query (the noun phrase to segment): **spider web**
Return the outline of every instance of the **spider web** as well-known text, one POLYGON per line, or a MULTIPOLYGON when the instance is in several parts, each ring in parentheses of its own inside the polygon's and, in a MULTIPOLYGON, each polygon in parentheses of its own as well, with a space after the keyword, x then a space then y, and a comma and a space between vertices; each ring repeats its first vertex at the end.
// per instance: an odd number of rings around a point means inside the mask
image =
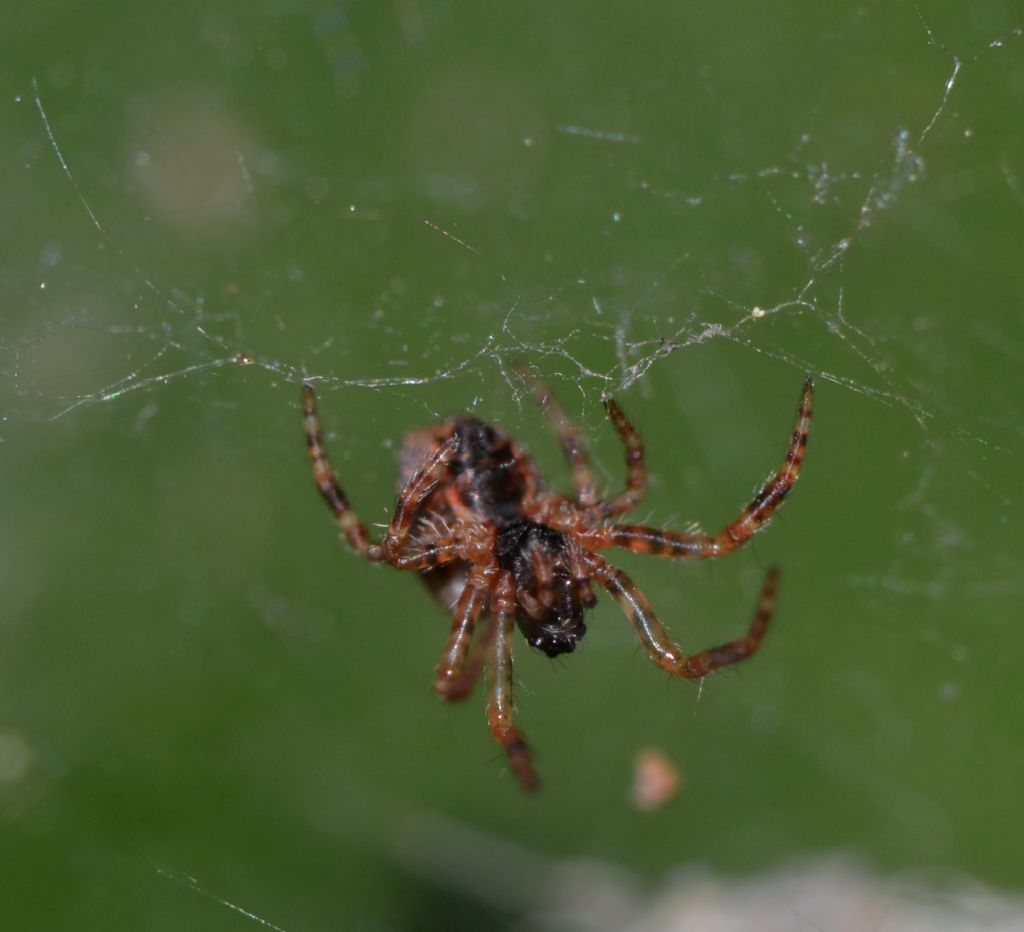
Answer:
MULTIPOLYGON (((972 138, 968 117, 946 112, 964 68, 980 70, 992 55, 1021 41, 1020 29, 1012 29, 968 56, 945 48, 919 10, 919 29, 947 73, 919 112, 882 130, 855 163, 842 168, 826 129, 801 131, 780 159, 724 170, 717 166, 684 187, 672 187, 639 157, 620 158, 617 149, 644 147, 642 137, 611 129, 564 123, 551 127, 551 146, 592 145, 619 184, 613 200, 643 204, 641 215, 684 215, 683 232, 738 204, 784 245, 788 283, 773 282, 759 304, 730 282, 730 264, 740 267, 761 244, 744 229, 745 242, 730 255, 707 259, 683 247, 669 247, 666 259, 633 273, 634 286, 608 300, 606 274, 579 263, 547 289, 502 266, 500 256, 445 227, 439 206, 414 219, 452 251, 473 255, 493 287, 473 300, 438 292, 422 307, 403 297, 411 284, 395 269, 366 308, 346 306, 328 333, 286 355, 274 351, 289 323, 281 309, 271 310, 277 331, 267 340, 257 331, 268 308, 225 309, 241 286, 226 280, 216 295, 156 278, 132 244, 132 223, 152 223, 153 216, 130 217, 106 220, 57 135, 36 77, 15 103, 37 111, 40 127, 25 166, 35 175, 60 169, 69 190, 56 196, 81 213, 93 232, 84 238, 121 276, 127 297, 99 309, 80 277, 84 266, 67 255, 60 235, 43 244, 34 313, 3 344, 7 387, 19 401, 8 404, 3 418, 60 420, 81 408, 113 401, 226 367, 253 366, 282 386, 304 379, 333 386, 376 390, 424 388, 476 374, 491 381, 496 369, 517 397, 522 390, 506 361, 526 357, 583 387, 584 401, 625 392, 657 364, 679 352, 716 341, 731 342, 883 404, 902 408, 922 426, 939 419, 941 428, 985 444, 994 440, 951 416, 954 403, 893 365, 901 335, 858 324, 844 308, 846 258, 861 241, 872 238, 911 187, 927 181, 927 152, 933 136, 972 138), (385 361, 355 375, 343 360, 345 336, 361 327, 380 335, 385 361), (822 351, 812 337, 775 336, 775 318, 807 321, 833 344, 822 351), (450 316, 464 311, 485 322, 481 335, 451 331, 450 316), (55 286, 80 295, 76 301, 51 298, 55 286), (57 371, 63 384, 47 384, 57 371), (116 374, 104 382, 104 368, 116 374), (56 344, 59 366, 50 354, 56 344)), ((245 212, 262 175, 279 184, 280 158, 207 103, 188 102, 158 102, 146 116, 145 140, 134 139, 132 189, 187 232, 207 226, 214 237, 233 236, 230 219, 245 212), (200 177, 195 161, 206 154, 188 135, 211 128, 218 126, 222 168, 235 177, 200 177), (177 177, 149 179, 146 172, 160 159, 175 166, 177 177), (181 197, 197 199, 214 191, 213 203, 181 206, 181 197), (141 144, 162 142, 168 151, 148 152, 141 144)), ((383 222, 382 207, 354 202, 346 206, 354 226, 383 222)), ((1001 152, 999 168, 1008 193, 1020 199, 1018 177, 1008 150, 1001 152)), ((314 201, 326 196, 329 181, 314 175, 304 180, 304 193, 314 201)), ((437 202, 457 180, 426 178, 423 184, 437 202)), ((278 271, 294 283, 315 271, 296 262, 278 271)), ((601 234, 624 222, 624 211, 614 210, 601 234)), ((517 142, 528 151, 538 143, 526 134, 517 142)), ((449 263, 465 265, 464 254, 449 263)))
MULTIPOLYGON (((467 409, 524 435, 548 474, 565 475, 512 364, 522 360, 540 371, 595 440, 597 467, 609 485, 622 481, 613 438, 603 437, 601 398, 614 394, 643 428, 652 458, 652 501, 637 519, 670 525, 726 518, 780 451, 803 374, 816 377, 819 410, 797 499, 744 566, 714 568, 718 591, 684 602, 710 621, 689 639, 717 636, 777 554, 793 568, 790 659, 819 705, 790 750, 832 785, 891 817, 893 834, 864 847, 883 863, 912 864, 922 851, 997 883, 1015 883, 1000 848, 963 855, 955 848, 977 813, 949 802, 978 774, 965 761, 932 791, 915 768, 907 733, 930 735, 921 759, 931 766, 969 736, 981 772, 999 757, 1022 698, 1010 685, 1010 656, 983 661, 992 643, 1012 645, 1024 580, 1018 513, 1024 344, 1019 263, 1023 165, 1019 113, 1024 32, 998 4, 962 13, 901 4, 820 14, 784 44, 768 23, 718 26, 723 48, 705 52, 665 10, 664 39, 595 33, 573 55, 577 24, 537 10, 496 40, 477 19, 439 4, 399 3, 379 20, 354 5, 316 11, 283 5, 248 32, 226 6, 202 21, 202 49, 218 63, 193 74, 159 57, 154 80, 133 86, 141 62, 110 38, 90 45, 120 64, 105 70, 62 51, 22 68, 7 109, 12 203, 0 349, 0 438, 35 507, 16 511, 5 541, 13 652, 4 673, 12 695, 35 695, 28 685, 75 599, 51 600, 66 572, 89 592, 89 573, 106 574, 121 593, 161 591, 159 563, 185 567, 175 615, 206 631, 221 604, 210 589, 237 590, 268 632, 302 645, 333 639, 324 604, 341 588, 322 581, 322 598, 297 595, 275 563, 302 578, 304 560, 281 553, 314 547, 293 512, 272 503, 294 485, 296 510, 312 498, 299 464, 298 384, 316 383, 334 460, 370 523, 386 522, 392 448, 404 431, 467 409), (31 517, 53 510, 53 489, 110 500, 126 487, 125 517, 86 507, 70 531, 31 517), (820 742, 844 701, 859 710, 865 732, 820 742), (34 492, 38 450, 54 450, 61 467, 39 467, 47 489, 34 492), (559 53, 536 53, 531 28, 548 37, 559 53), (873 765, 904 753, 903 771, 887 774, 873 765), (606 75, 620 49, 635 73, 606 75), (632 41, 651 41, 651 55, 627 53, 632 41), (207 553, 202 571, 187 562, 191 548, 207 553), (920 658, 912 675, 888 658, 920 658), (928 731, 934 714, 945 715, 946 734, 928 731), (174 538, 180 508, 193 528, 174 538), (152 537, 127 518, 145 513, 152 537), (836 622, 823 636, 819 608, 836 622), (253 543, 274 536, 292 548, 253 543)), ((252 890, 174 848, 150 870, 265 926, 292 928, 284 897, 263 908, 252 890)), ((769 701, 738 698, 750 734, 770 741, 803 700, 795 674, 765 672, 769 701)), ((628 651, 614 691, 655 710, 651 729, 664 735, 696 716, 693 705, 635 687, 628 651)), ((30 714, 12 699, 9 713, 25 760, 45 761, 30 714)), ((678 578, 645 570, 644 587, 666 614, 678 607, 678 578)), ((116 670, 146 651, 128 626, 112 626, 116 670)), ((589 661, 622 655, 630 633, 604 634, 593 627, 589 661)), ((436 629, 408 645, 408 676, 430 669, 436 629)), ((738 830, 707 857, 733 868, 750 841, 738 830)), ((533 719, 566 685, 523 687, 533 719)), ((852 832, 821 839, 808 827, 811 848, 850 845, 852 832)), ((76 629, 65 648, 69 669, 90 640, 76 629)), ((79 683, 70 692, 106 708, 103 691, 79 683)), ((250 630, 242 619, 222 636, 237 646, 250 630)), ((75 758, 82 749, 65 736, 54 758, 75 758)), ((993 799, 1012 798, 1008 778, 994 778, 993 799)), ((366 584, 359 568, 344 566, 346 588, 366 584)), ((586 702, 566 699, 567 714, 588 715, 586 702)), ((715 728, 719 705, 698 716, 715 728)), ((733 695, 752 684, 728 680, 733 695)))
MULTIPOLYGON (((397 334, 398 352, 387 364, 398 371, 420 365, 416 373, 341 377, 303 361, 253 353, 243 335, 246 323, 241 312, 208 312, 206 295, 188 295, 155 283, 96 215, 61 149, 34 77, 31 95, 51 151, 98 237, 99 249, 109 249, 141 282, 141 291, 125 305, 134 315, 118 323, 95 322, 87 312, 54 319, 3 346, 11 362, 6 371, 13 393, 39 403, 31 412, 56 421, 85 406, 114 401, 132 392, 145 391, 203 372, 228 366, 253 366, 293 383, 302 381, 376 390, 424 387, 496 365, 513 393, 522 393, 520 381, 510 376, 504 361, 530 356, 559 365, 570 379, 585 379, 601 397, 624 392, 668 355, 714 340, 728 340, 884 403, 902 406, 922 425, 936 414, 893 380, 876 340, 844 318, 842 285, 835 283, 846 253, 863 232, 874 225, 877 214, 892 207, 903 187, 918 182, 926 169, 921 147, 945 108, 963 63, 950 55, 953 63, 941 103, 913 144, 908 129, 897 129, 888 159, 873 172, 851 171, 832 176, 825 164, 801 161, 812 137, 805 133, 784 162, 711 179, 715 187, 755 187, 782 215, 807 268, 789 296, 770 307, 747 307, 710 285, 701 289, 708 311, 693 310, 683 316, 640 311, 682 267, 691 265, 689 256, 679 256, 647 286, 637 303, 611 324, 601 319, 606 312, 584 275, 530 302, 520 293, 487 309, 497 331, 433 369, 428 363, 441 352, 417 346, 408 333, 397 334), (153 345, 150 353, 139 365, 110 382, 72 395, 34 388, 47 366, 35 349, 71 330, 97 330, 111 339, 114 356, 140 356, 132 342, 139 338, 153 345), (876 384, 815 367, 811 359, 780 347, 759 344, 754 331, 772 316, 808 314, 856 360, 879 377, 876 384), (809 247, 805 224, 781 205, 771 186, 776 178, 803 191, 813 203, 842 202, 852 216, 847 235, 815 248, 809 247), (594 316, 541 342, 524 336, 547 316, 536 307, 561 303, 569 292, 592 308, 594 316), (614 349, 612 366, 591 364, 574 346, 584 340, 584 332, 614 349), (843 187, 867 188, 856 210, 851 212, 843 187), (161 323, 137 322, 138 312, 156 305, 161 323), (717 305, 728 308, 728 316, 704 317, 717 305), (652 327, 661 335, 646 337, 636 335, 652 327)), ((627 185, 666 200, 681 199, 696 211, 716 195, 657 189, 646 179, 629 178, 627 185)), ((556 131, 603 142, 639 144, 639 139, 615 132, 562 124, 556 131)), ((479 256, 477 249, 425 217, 422 224, 455 245, 479 256)), ((62 264, 60 246, 50 242, 40 260, 43 268, 62 264)), ((333 349, 339 338, 333 335, 306 351, 314 359, 333 349)), ((243 154, 239 150, 237 169, 250 191, 252 184, 243 154)), ((390 282, 393 292, 405 290, 402 281, 390 282)), ((397 300, 386 291, 379 296, 382 303, 397 300)), ((45 278, 37 283, 44 292, 51 283, 45 278)), ((1007 184, 1015 186, 1015 177, 1007 173, 1007 184)), ((443 308, 444 297, 432 303, 443 308)))

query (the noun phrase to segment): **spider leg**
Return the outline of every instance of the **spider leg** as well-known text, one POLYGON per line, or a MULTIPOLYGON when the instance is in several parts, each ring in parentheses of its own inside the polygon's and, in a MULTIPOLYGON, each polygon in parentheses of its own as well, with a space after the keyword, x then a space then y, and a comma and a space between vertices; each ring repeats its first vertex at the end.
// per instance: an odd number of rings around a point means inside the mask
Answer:
POLYGON ((644 595, 628 575, 595 555, 590 555, 588 559, 591 569, 599 583, 604 586, 618 603, 632 624, 643 647, 658 666, 676 677, 696 680, 717 669, 742 661, 757 651, 765 635, 775 604, 779 572, 774 566, 768 570, 749 630, 746 636, 689 656, 676 644, 644 595))
POLYGON ((578 579, 576 583, 580 601, 583 607, 589 609, 594 608, 597 604, 597 600, 592 587, 588 579, 578 579))
POLYGON ((530 557, 533 574, 535 590, 538 594, 538 607, 543 612, 549 612, 554 605, 555 593, 554 584, 555 574, 549 552, 539 547, 531 552, 530 557))
POLYGON ((782 466, 759 490, 751 502, 732 523, 715 535, 689 533, 684 534, 638 525, 613 525, 597 529, 586 535, 588 546, 601 547, 617 546, 638 552, 681 559, 701 559, 718 557, 731 552, 741 546, 766 522, 781 503, 797 480, 806 449, 813 410, 813 382, 809 376, 804 383, 797 418, 782 466))
POLYGON ((612 423, 619 435, 625 448, 627 471, 627 489, 612 499, 598 502, 590 511, 589 517, 593 520, 599 520, 629 511, 638 505, 646 491, 647 479, 644 446, 639 434, 615 401, 609 398, 605 402, 605 408, 612 423))
POLYGON ((434 689, 443 698, 449 701, 465 698, 474 686, 484 662, 479 650, 470 660, 470 650, 474 629, 488 596, 497 568, 492 566, 476 566, 470 572, 455 608, 450 636, 435 673, 434 689))
POLYGON ((407 548, 397 556, 387 558, 394 567, 401 570, 426 570, 462 558, 462 545, 453 537, 437 538, 429 543, 418 544, 407 548))
POLYGON ((584 562, 583 556, 584 552, 580 547, 574 545, 569 548, 569 559, 572 576, 581 606, 587 609, 595 608, 597 600, 590 582, 590 569, 584 562))
POLYGON ((591 507, 597 502, 596 483, 589 465, 586 443, 580 435, 576 426, 566 414, 557 400, 545 384, 523 365, 516 363, 515 368, 517 373, 529 387, 541 411, 547 415, 554 429, 558 434, 563 453, 572 471, 573 484, 577 493, 577 501, 581 507, 591 507))
POLYGON ((338 525, 351 547, 360 555, 373 561, 380 561, 384 559, 381 546, 371 541, 368 530, 352 509, 328 459, 319 424, 315 392, 310 385, 304 384, 303 390, 304 428, 315 481, 321 495, 335 516, 338 525))
POLYGON ((400 566, 409 537, 414 519, 420 507, 442 479, 457 451, 460 441, 458 436, 453 434, 426 458, 398 495, 392 520, 388 529, 383 547, 384 558, 400 568, 418 568, 436 564, 432 563, 421 564, 411 563, 400 566))
POLYGON ((492 597, 493 623, 493 638, 489 646, 491 678, 487 712, 491 735, 505 750, 511 770, 524 790, 531 791, 537 788, 538 780, 534 771, 531 752, 523 734, 513 723, 513 678, 512 645, 515 622, 515 584, 511 572, 502 571, 496 581, 492 597))

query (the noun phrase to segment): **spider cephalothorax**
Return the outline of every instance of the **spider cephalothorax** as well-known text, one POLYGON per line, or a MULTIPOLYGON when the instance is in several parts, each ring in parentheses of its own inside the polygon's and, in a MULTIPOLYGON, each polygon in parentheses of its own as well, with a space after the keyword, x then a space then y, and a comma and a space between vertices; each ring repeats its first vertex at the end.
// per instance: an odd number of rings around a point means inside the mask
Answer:
POLYGON ((735 521, 716 534, 678 533, 645 526, 609 523, 609 519, 635 507, 646 490, 646 468, 642 440, 614 401, 606 401, 606 410, 626 449, 627 489, 610 499, 599 499, 582 440, 549 391, 524 374, 559 435, 573 475, 575 495, 569 499, 547 489, 534 462, 506 433, 476 418, 460 417, 408 435, 402 446, 398 502, 383 543, 373 543, 364 524, 356 517, 327 459, 319 427, 313 388, 303 386, 306 433, 316 483, 350 545, 368 560, 419 571, 428 587, 454 617, 450 637, 435 674, 435 690, 446 700, 466 697, 486 665, 490 671, 488 718, 492 735, 505 749, 512 770, 525 790, 537 786, 530 749, 512 718, 512 631, 517 624, 528 643, 552 657, 573 651, 586 632, 583 613, 595 605, 594 582, 609 592, 632 622, 641 644, 659 667, 680 678, 694 679, 752 655, 760 646, 773 610, 778 573, 769 569, 747 636, 690 656, 674 643, 641 591, 624 572, 608 564, 596 551, 613 547, 681 559, 708 559, 728 554, 742 545, 765 523, 796 481, 805 451, 812 412, 812 381, 805 380, 796 422, 782 467, 769 479, 735 521), (479 620, 486 619, 482 634, 473 636, 479 620))
POLYGON ((497 528, 494 553, 501 568, 511 572, 514 577, 518 604, 517 620, 521 631, 530 645, 541 650, 550 657, 572 652, 586 631, 583 616, 584 605, 590 608, 592 597, 582 596, 580 581, 573 576, 571 552, 575 546, 567 535, 562 532, 528 519, 518 517, 497 528))

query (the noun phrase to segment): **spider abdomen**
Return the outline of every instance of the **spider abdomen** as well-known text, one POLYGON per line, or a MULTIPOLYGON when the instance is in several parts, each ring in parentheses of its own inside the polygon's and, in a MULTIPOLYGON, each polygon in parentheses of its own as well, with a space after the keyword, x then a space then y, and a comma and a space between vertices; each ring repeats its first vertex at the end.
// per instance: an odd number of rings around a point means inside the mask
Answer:
POLYGON ((458 454, 452 465, 453 480, 463 502, 479 516, 501 525, 520 517, 523 502, 531 490, 530 476, 523 467, 523 455, 505 433, 477 418, 455 418, 450 431, 459 438, 458 454))

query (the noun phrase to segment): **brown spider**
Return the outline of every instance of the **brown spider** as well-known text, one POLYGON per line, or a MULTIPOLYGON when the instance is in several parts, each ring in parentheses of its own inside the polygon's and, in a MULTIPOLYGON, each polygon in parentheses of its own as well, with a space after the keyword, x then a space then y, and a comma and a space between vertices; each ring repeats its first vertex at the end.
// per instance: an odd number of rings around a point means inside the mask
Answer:
POLYGON ((400 454, 399 496, 384 541, 376 544, 352 509, 327 458, 318 420, 314 390, 303 386, 305 431, 316 484, 352 548, 369 560, 419 572, 441 605, 455 612, 450 637, 435 674, 434 689, 446 701, 467 697, 485 665, 490 669, 488 720, 492 736, 505 749, 512 772, 526 791, 537 787, 530 748, 513 721, 512 636, 517 624, 529 644, 552 657, 573 651, 586 632, 583 613, 596 604, 593 582, 606 589, 624 610, 652 661, 674 676, 692 680, 749 657, 761 646, 774 606, 779 571, 768 570, 747 636, 689 656, 672 639, 644 595, 624 572, 610 565, 595 552, 612 546, 681 560, 714 558, 733 552, 762 527, 796 482, 805 451, 812 413, 812 379, 806 378, 792 435, 783 464, 734 521, 717 534, 681 533, 638 525, 607 523, 610 518, 635 508, 647 488, 643 442, 614 400, 605 400, 607 414, 626 447, 627 488, 611 499, 599 498, 584 443, 556 400, 540 382, 528 377, 535 397, 558 433, 573 477, 576 496, 569 499, 547 489, 534 462, 510 436, 474 417, 458 417, 407 435, 400 454), (473 640, 474 628, 481 617, 488 619, 483 635, 473 640))

